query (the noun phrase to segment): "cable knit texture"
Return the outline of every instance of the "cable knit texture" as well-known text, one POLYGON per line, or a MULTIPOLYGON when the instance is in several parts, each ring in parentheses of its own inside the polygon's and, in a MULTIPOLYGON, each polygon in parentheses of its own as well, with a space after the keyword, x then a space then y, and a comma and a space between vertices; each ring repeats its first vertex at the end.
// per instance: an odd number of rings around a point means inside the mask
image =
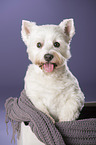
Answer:
POLYGON ((7 123, 10 121, 12 124, 13 130, 13 134, 12 139, 16 138, 15 137, 16 132, 17 132, 17 136, 19 139, 20 131, 20 126, 21 122, 24 122, 30 126, 32 131, 34 132, 38 139, 47 145, 88 145, 96 145, 96 119, 86 119, 73 121, 61 122, 56 122, 54 125, 51 119, 45 114, 37 109, 28 98, 26 95, 26 93, 24 89, 21 93, 21 95, 18 100, 18 98, 14 98, 10 97, 10 98, 6 100, 5 106, 6 112, 6 117, 5 122, 7 123))

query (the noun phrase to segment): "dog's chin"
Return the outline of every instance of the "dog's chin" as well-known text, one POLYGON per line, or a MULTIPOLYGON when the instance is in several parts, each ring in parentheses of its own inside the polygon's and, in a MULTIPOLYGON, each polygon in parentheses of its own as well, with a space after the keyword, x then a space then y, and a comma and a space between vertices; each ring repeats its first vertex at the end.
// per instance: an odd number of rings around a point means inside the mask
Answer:
POLYGON ((45 63, 41 63, 39 66, 43 71, 47 73, 51 73, 57 68, 57 64, 55 63, 47 62, 45 63))

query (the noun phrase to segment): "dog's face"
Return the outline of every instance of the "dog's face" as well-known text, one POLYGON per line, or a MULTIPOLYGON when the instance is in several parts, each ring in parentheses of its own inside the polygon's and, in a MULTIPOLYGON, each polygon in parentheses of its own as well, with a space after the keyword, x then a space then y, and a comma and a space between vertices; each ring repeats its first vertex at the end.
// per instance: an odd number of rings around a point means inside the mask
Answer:
POLYGON ((71 54, 70 53, 70 42, 75 32, 74 24, 73 19, 65 19, 67 20, 63 20, 59 25, 44 25, 38 26, 33 22, 31 22, 23 20, 22 23, 22 30, 21 32, 23 41, 24 41, 27 46, 27 50, 29 58, 32 62, 33 63, 37 65, 45 72, 51 73, 52 72, 56 69, 64 65, 66 61, 70 58, 71 54))

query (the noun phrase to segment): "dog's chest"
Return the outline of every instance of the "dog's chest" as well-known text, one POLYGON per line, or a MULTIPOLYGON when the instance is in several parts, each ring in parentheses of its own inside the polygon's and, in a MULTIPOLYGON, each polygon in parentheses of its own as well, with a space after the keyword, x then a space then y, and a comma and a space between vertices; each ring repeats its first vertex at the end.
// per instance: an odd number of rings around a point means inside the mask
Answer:
MULTIPOLYGON (((54 98, 60 94, 60 92, 62 89, 62 83, 57 80, 55 80, 51 78, 47 78, 43 76, 39 76, 33 77, 31 76, 28 80, 27 79, 25 83, 26 87, 27 91, 28 91, 32 92, 33 96, 38 97, 39 100, 39 98, 43 100, 45 100, 46 98, 47 101, 54 98)), ((30 93, 29 94, 30 96, 30 93)))
POLYGON ((36 102, 41 101, 45 104, 44 105, 53 110, 56 110, 56 105, 57 107, 60 97, 60 95, 63 89, 64 89, 64 85, 63 80, 60 80, 54 76, 52 77, 45 75, 41 72, 38 72, 37 74, 36 70, 34 70, 29 67, 29 69, 26 74, 25 79, 25 89, 27 93, 27 94, 30 98, 32 101, 33 102, 38 103, 36 102))

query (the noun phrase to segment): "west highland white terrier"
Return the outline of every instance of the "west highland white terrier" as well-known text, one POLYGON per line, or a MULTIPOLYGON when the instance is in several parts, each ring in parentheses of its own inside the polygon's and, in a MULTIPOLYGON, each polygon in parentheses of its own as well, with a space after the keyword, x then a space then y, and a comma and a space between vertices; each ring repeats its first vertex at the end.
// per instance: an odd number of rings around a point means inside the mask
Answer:
MULTIPOLYGON (((24 88, 28 97, 37 108, 48 115, 53 121, 72 121, 78 118, 80 111, 82 108, 84 104, 84 96, 80 88, 77 80, 69 70, 67 63, 68 59, 71 57, 70 48, 70 43, 72 38, 75 33, 75 30, 74 23, 73 19, 65 19, 58 25, 42 25, 40 26, 36 25, 36 23, 23 20, 22 23, 22 30, 21 32, 22 38, 27 47, 27 49, 29 60, 33 63, 28 66, 28 69, 24 81, 25 79, 25 84, 24 88)), ((21 133, 20 137, 18 141, 18 145, 30 145, 34 144, 35 145, 45 145, 39 141, 32 132, 29 126, 25 126, 23 122, 21 125, 21 133)))

